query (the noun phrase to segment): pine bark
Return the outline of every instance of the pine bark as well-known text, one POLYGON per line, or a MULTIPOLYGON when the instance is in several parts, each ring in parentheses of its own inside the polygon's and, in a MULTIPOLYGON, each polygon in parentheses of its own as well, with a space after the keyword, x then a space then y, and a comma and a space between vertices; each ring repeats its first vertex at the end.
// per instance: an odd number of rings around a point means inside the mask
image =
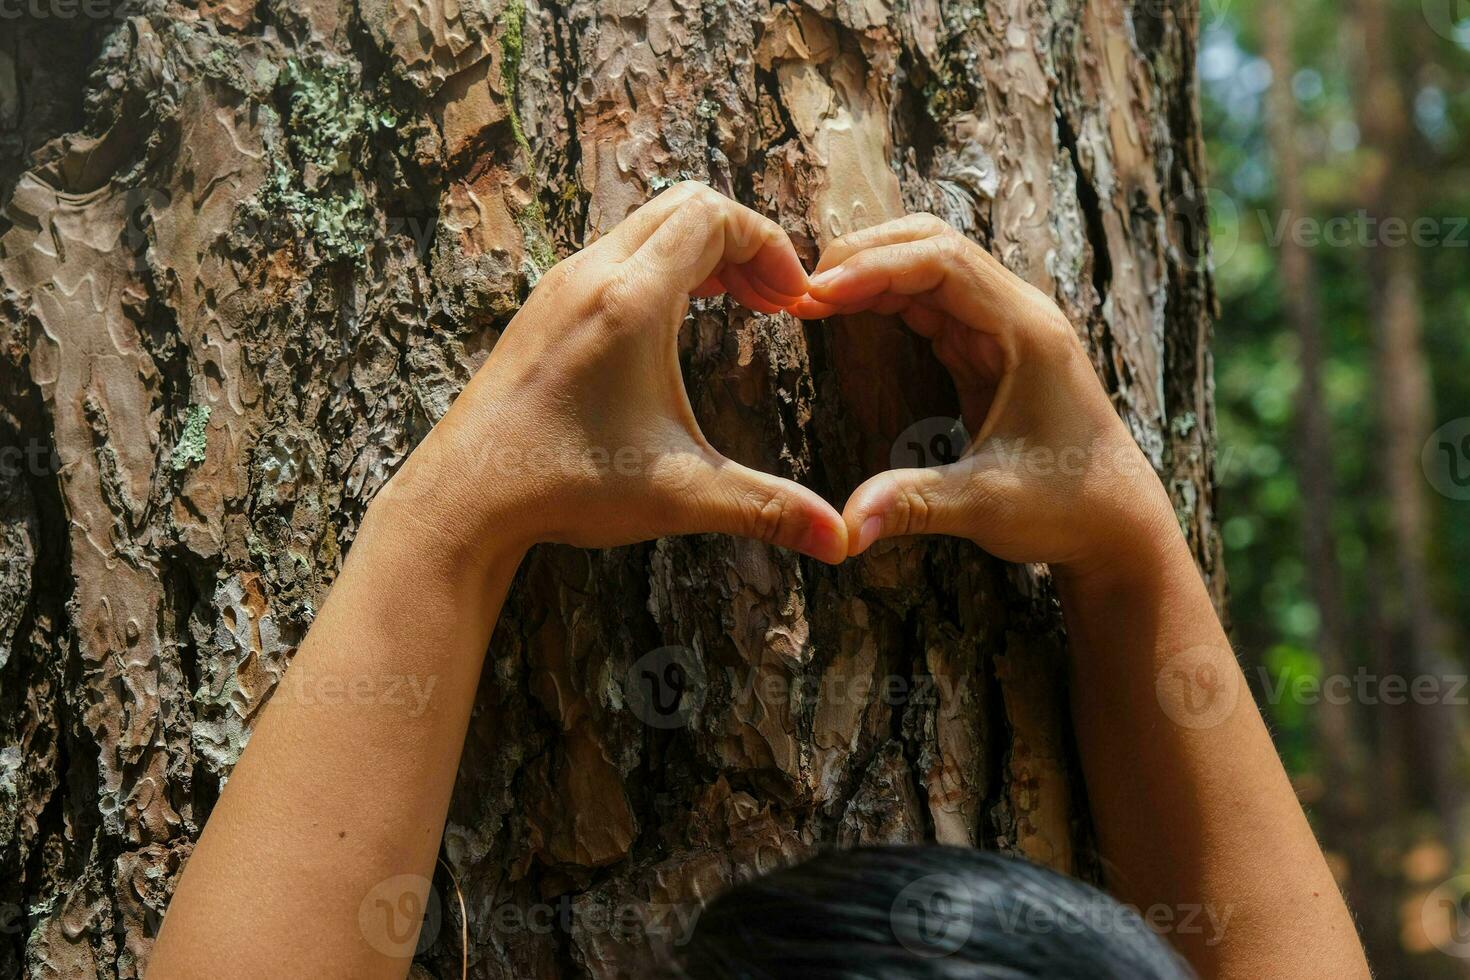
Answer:
MULTIPOLYGON (((1213 434, 1206 206, 1194 73, 1198 11, 1191 2, 720 2, 305 0, 147 1, 100 23, 22 25, 0 44, 0 311, 0 439, 22 463, 0 469, 0 811, 0 975, 137 978, 190 847, 350 545, 366 506, 471 375, 540 274, 670 182, 693 176, 777 218, 809 261, 835 234, 917 209, 944 216, 1058 301, 1087 343, 1119 410, 1162 476, 1217 599, 1224 591, 1212 506, 1213 434)), ((954 539, 897 543, 835 570, 739 540, 701 536, 600 553, 545 546, 526 560, 491 648, 442 848, 466 901, 472 977, 634 976, 643 945, 678 937, 675 910, 826 844, 932 840, 1006 849, 1084 876, 1097 872, 1066 714, 1065 638, 1045 569, 1005 566, 954 539), (648 723, 637 688, 648 654, 668 648, 698 696, 674 727, 648 723), (554 909, 543 929, 504 910, 554 909), (614 929, 608 916, 632 909, 642 926, 614 929)), ((681 343, 686 382, 705 433, 729 456, 806 482, 835 501, 958 414, 952 388, 921 342, 881 318, 813 325, 740 311, 720 300, 696 302, 681 343)), ((442 874, 418 970, 458 976, 460 920, 452 883, 442 874)))

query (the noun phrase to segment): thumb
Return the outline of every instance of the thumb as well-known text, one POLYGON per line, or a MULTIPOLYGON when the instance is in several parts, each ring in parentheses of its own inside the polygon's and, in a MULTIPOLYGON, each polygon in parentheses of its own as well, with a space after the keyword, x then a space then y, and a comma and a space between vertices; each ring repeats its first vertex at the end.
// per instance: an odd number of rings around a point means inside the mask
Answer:
POLYGON ((851 556, 862 554, 877 540, 911 535, 932 534, 972 537, 976 531, 984 497, 976 478, 976 459, 967 457, 951 464, 929 468, 886 471, 869 479, 853 492, 843 511, 851 556))
POLYGON ((689 509, 686 533, 713 532, 739 536, 790 549, 831 564, 841 563, 848 554, 847 527, 835 509, 814 492, 791 481, 746 467, 713 453, 706 464, 708 472, 692 483, 693 493, 689 509))

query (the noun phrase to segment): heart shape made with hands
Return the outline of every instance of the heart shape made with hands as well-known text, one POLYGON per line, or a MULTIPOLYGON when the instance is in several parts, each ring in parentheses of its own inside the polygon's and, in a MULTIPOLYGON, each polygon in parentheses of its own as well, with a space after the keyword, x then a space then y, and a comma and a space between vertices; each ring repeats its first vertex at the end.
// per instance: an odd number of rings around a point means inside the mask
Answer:
MULTIPOLYGON (((814 275, 807 275, 786 232, 773 222, 702 185, 682 185, 646 205, 611 233, 635 240, 664 285, 697 298, 728 293, 734 301, 761 313, 787 312, 804 320, 866 312, 899 317, 918 334, 928 339, 962 395, 962 416, 979 429, 976 446, 990 436, 990 420, 1007 394, 1015 358, 1001 315, 1017 306, 1007 295, 1026 285, 936 217, 919 214, 853 233, 827 244, 814 275), (656 243, 671 228, 685 228, 681 242, 656 243), (703 242, 695 225, 706 228, 703 242), (980 275, 969 271, 980 262, 980 275), (660 228, 642 235, 658 221, 660 228)), ((879 538, 914 533, 961 533, 966 515, 942 513, 945 487, 962 496, 978 457, 964 447, 957 460, 929 470, 896 470, 874 475, 852 494, 840 515, 825 513, 809 499, 797 500, 807 532, 792 545, 805 553, 830 561, 860 554, 879 538)), ((792 543, 789 535, 778 532, 757 535, 779 543, 792 543)), ((776 513, 789 514, 787 506, 766 504, 776 513)), ((1055 308, 1037 292, 1041 307, 1055 308)))
MULTIPOLYGON (((759 250, 735 249, 697 277, 696 296, 724 291, 751 308, 812 319, 869 312, 898 318, 927 341, 955 384, 965 425, 975 436, 943 465, 890 469, 870 477, 850 495, 841 512, 841 557, 858 556, 879 539, 917 534, 939 534, 966 537, 1003 560, 1079 566, 1108 558, 1121 543, 1158 537, 1174 522, 1173 506, 1148 461, 1114 409, 1073 326, 1051 298, 1010 271, 990 253, 931 214, 911 215, 844 235, 825 246, 814 274, 805 275, 788 236, 771 222, 707 190, 689 192, 734 215, 732 225, 762 239, 759 250)), ((828 553, 801 548, 822 558, 828 553)))
POLYGON ((1138 488, 1096 478, 1086 464, 1068 480, 1043 478, 1013 465, 1008 448, 1034 441, 1046 447, 1095 445, 1098 439, 1142 460, 1091 368, 1072 326, 1050 300, 937 218, 918 214, 844 236, 826 245, 815 273, 808 276, 788 235, 774 222, 700 184, 685 182, 657 196, 589 246, 550 269, 499 338, 490 356, 432 433, 423 471, 427 502, 440 495, 435 519, 463 526, 465 537, 509 535, 527 546, 544 540, 597 549, 681 534, 723 533, 755 538, 837 564, 883 538, 925 533, 963 536, 1007 561, 1068 561, 1077 558, 1077 541, 1103 537, 1090 524, 1129 516, 1117 503, 1138 488), (930 468, 889 470, 867 479, 839 512, 808 487, 728 460, 710 445, 695 419, 679 363, 678 338, 691 298, 724 294, 753 310, 810 319, 869 311, 898 317, 929 342, 953 379, 975 438, 957 461, 930 468))

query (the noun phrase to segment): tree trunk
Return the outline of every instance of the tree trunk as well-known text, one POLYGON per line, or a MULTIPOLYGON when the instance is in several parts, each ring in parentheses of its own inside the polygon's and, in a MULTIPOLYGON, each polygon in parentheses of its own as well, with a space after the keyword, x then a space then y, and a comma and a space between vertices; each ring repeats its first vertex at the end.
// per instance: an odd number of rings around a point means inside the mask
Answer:
MULTIPOLYGON (((810 261, 833 235, 912 210, 930 209, 963 229, 1059 301, 1086 340, 1122 414, 1162 474, 1217 597, 1224 592, 1212 511, 1211 290, 1194 75, 1197 11, 1189 2, 909 3, 478 2, 201 0, 196 9, 149 0, 129 17, 63 32, 27 25, 0 52, 0 114, 16 106, 17 136, 0 144, 3 440, 28 454, 0 482, 0 899, 17 928, 4 930, 0 972, 38 977, 139 977, 174 881, 256 719, 330 585, 369 501, 468 379, 539 274, 673 180, 695 176, 777 218, 810 261), (51 92, 56 113, 19 111, 51 92)), ((835 571, 744 541, 702 536, 601 553, 541 547, 526 562, 493 643, 444 839, 444 857, 465 897, 472 977, 629 976, 643 941, 678 939, 677 909, 825 843, 934 840, 1007 849, 1082 875, 1096 872, 1067 722, 1062 627, 1044 569, 1004 566, 955 539, 897 543, 835 571)), ((696 302, 681 344, 691 400, 711 442, 736 459, 802 480, 838 503, 863 477, 936 441, 958 409, 950 386, 922 343, 884 319, 811 326, 736 310, 720 300, 696 302)), ((419 959, 432 976, 459 975, 460 919, 453 883, 441 874, 419 959)))
MULTIPOLYGON (((1425 442, 1435 428, 1433 394, 1425 352, 1417 250, 1385 233, 1367 251, 1372 320, 1375 336, 1381 471, 1389 515, 1389 534, 1398 586, 1390 595, 1397 653, 1395 673, 1413 678, 1442 678, 1459 672, 1449 658, 1450 630, 1435 601, 1430 576, 1430 513, 1421 457, 1425 442)), ((1358 0, 1354 10, 1359 69, 1357 104, 1369 169, 1363 189, 1367 212, 1380 230, 1387 219, 1410 222, 1417 216, 1409 105, 1393 57, 1395 41, 1386 0, 1358 0)), ((1441 829, 1450 867, 1456 867, 1464 845, 1461 812, 1464 801, 1459 769, 1460 718, 1452 698, 1417 706, 1403 718, 1409 728, 1419 795, 1441 829)))
MULTIPOLYGON (((1296 399, 1297 470, 1301 484, 1303 552, 1311 594, 1319 615, 1316 648, 1322 677, 1352 677, 1348 626, 1343 606, 1334 523, 1337 508, 1334 441, 1323 386, 1327 351, 1316 266, 1310 250, 1297 236, 1284 236, 1278 257, 1285 310, 1299 341, 1300 385, 1296 399)), ((1376 949, 1396 948, 1398 921, 1373 899, 1393 886, 1378 870, 1372 833, 1393 823, 1395 797, 1382 792, 1369 798, 1366 782, 1368 760, 1357 706, 1348 700, 1328 699, 1314 706, 1312 715, 1325 790, 1316 806, 1316 823, 1325 847, 1341 858, 1339 877, 1376 949)), ((1267 3, 1260 8, 1262 44, 1273 73, 1266 120, 1274 164, 1278 205, 1290 223, 1310 217, 1302 182, 1297 103, 1291 89, 1295 73, 1295 11, 1290 3, 1267 3)))

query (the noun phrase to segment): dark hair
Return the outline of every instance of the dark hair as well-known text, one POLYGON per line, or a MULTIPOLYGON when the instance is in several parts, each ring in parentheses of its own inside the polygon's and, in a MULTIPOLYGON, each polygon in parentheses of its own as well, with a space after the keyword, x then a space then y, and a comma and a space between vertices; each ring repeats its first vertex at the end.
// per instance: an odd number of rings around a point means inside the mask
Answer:
POLYGON ((683 975, 698 980, 773 980, 786 977, 819 980, 956 980, 963 977, 1005 980, 1187 980, 1195 975, 1137 914, 1093 887, 1029 863, 994 853, 951 846, 867 848, 826 852, 806 862, 738 886, 706 907, 679 959, 683 975))

